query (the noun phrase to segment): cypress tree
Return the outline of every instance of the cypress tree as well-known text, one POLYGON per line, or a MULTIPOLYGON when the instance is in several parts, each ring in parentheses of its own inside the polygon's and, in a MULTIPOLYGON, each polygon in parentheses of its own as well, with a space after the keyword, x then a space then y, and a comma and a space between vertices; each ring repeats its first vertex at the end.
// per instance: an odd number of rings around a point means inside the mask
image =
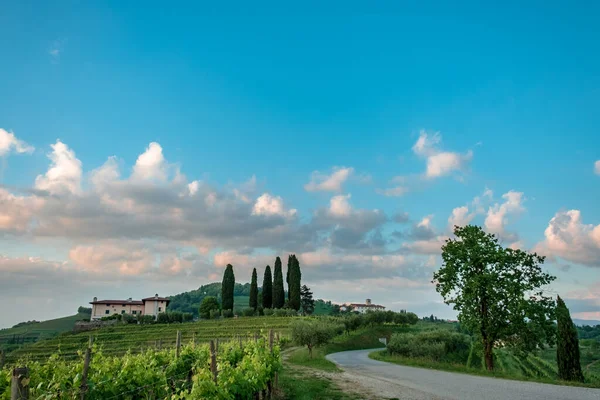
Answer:
POLYGON ((232 264, 228 264, 224 272, 221 291, 222 310, 229 310, 233 311, 234 303, 234 296, 235 278, 232 264))
POLYGON ((303 285, 301 288, 301 303, 302 311, 303 315, 309 315, 313 314, 315 306, 315 302, 313 298, 313 294, 307 286, 303 285))
MULTIPOLYGON (((283 308, 285 301, 285 296, 283 280, 282 271, 282 264, 279 255, 276 259, 274 267, 273 287, 272 294, 272 307, 278 309, 283 308)), ((264 286, 263 291, 264 293, 264 286)))
POLYGON ((299 262, 295 255, 292 255, 291 262, 291 266, 289 270, 289 300, 288 302, 289 308, 299 311, 301 304, 301 273, 300 269, 299 262))
POLYGON ((256 268, 254 268, 252 274, 250 290, 249 303, 249 307, 255 310, 257 309, 258 303, 258 294, 257 277, 257 273, 256 268))
POLYGON ((263 295, 262 296, 262 304, 263 308, 273 308, 273 285, 272 280, 271 269, 269 265, 267 265, 264 274, 262 290, 263 295))
POLYGON ((290 298, 290 289, 289 291, 290 285, 290 271, 292 267, 293 269, 293 260, 292 255, 289 255, 288 258, 287 270, 286 275, 286 283, 288 287, 288 302, 290 298))
POLYGON ((559 378, 568 381, 576 381, 583 382, 584 378, 582 372, 580 362, 580 353, 578 335, 577 330, 571 319, 570 313, 563 300, 558 295, 557 300, 556 314, 557 318, 557 359, 559 378))

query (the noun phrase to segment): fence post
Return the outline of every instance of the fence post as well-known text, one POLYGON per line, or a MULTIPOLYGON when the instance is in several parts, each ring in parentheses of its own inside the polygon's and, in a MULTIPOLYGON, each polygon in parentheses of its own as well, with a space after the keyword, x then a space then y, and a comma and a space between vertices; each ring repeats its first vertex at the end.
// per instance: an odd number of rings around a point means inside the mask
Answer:
POLYGON ((162 350, 162 339, 159 339, 158 342, 158 350, 162 350))
POLYGON ((196 336, 196 332, 194 332, 193 335, 193 345, 196 346, 197 342, 196 336))
POLYGON ((83 400, 85 399, 85 395, 88 389, 87 384, 87 377, 90 363, 91 359, 91 355, 93 342, 93 336, 89 336, 89 344, 86 350, 83 369, 82 375, 82 379, 80 387, 80 399, 83 400))
POLYGON ((5 352, 1 350, 0 351, 0 368, 1 370, 4 366, 5 360, 5 352))
POLYGON ((181 339, 181 331, 178 330, 177 332, 176 347, 176 356, 178 359, 180 355, 181 339))
POLYGON ((218 355, 219 352, 219 338, 217 338, 215 344, 215 350, 218 355))
POLYGON ((213 340, 211 340, 210 343, 210 349, 211 359, 210 368, 213 375, 213 379, 216 385, 217 382, 218 374, 216 361, 215 344, 213 340))
POLYGON ((12 373, 11 392, 11 400, 29 400, 29 372, 27 367, 23 367, 21 368, 14 368, 12 373))

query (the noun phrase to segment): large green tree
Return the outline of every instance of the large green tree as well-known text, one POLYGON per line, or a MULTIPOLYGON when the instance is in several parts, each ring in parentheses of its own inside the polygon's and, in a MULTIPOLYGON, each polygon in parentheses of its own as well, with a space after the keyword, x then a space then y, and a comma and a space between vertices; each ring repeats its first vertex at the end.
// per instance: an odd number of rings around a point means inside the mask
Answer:
POLYGON ((221 292, 222 310, 233 310, 234 306, 234 296, 235 278, 232 264, 228 264, 224 272, 222 283, 221 292))
POLYGON ((570 313, 563 300, 558 295, 557 300, 556 316, 557 320, 557 361, 559 378, 564 380, 584 382, 584 377, 582 373, 580 361, 580 354, 578 334, 577 330, 571 318, 570 313))
POLYGON ((303 285, 300 292, 301 294, 301 307, 303 315, 309 315, 313 314, 315 307, 315 302, 313 298, 313 294, 307 286, 303 285))
MULTIPOLYGON (((273 284, 272 295, 272 308, 280 309, 283 308, 285 301, 285 296, 283 280, 282 269, 282 265, 280 257, 278 256, 275 261, 274 268, 273 284)), ((264 286, 263 291, 264 293, 264 286)))
POLYGON ((199 310, 199 314, 201 318, 208 319, 210 318, 210 311, 215 310, 219 310, 219 304, 217 298, 213 296, 208 296, 204 297, 200 305, 199 310))
POLYGON ((289 297, 288 304, 289 308, 293 309, 297 311, 301 308, 301 272, 299 262, 295 255, 292 255, 291 260, 291 264, 289 270, 289 289, 289 297))
POLYGON ((263 308, 273 308, 273 285, 272 280, 271 269, 269 265, 267 265, 264 274, 262 289, 262 304, 263 308))
POLYGON ((258 306, 258 294, 257 277, 257 273, 256 268, 254 268, 252 274, 250 291, 249 302, 249 307, 256 311, 256 310, 258 306))
POLYGON ((502 247, 497 236, 484 232, 481 227, 469 225, 462 227, 455 226, 454 234, 457 238, 447 240, 442 247, 443 266, 432 276, 436 289, 443 297, 446 304, 451 304, 457 312, 460 323, 476 334, 482 342, 486 367, 489 371, 494 369, 493 348, 500 341, 517 349, 526 352, 553 342, 555 331, 553 324, 555 306, 552 298, 545 296, 541 287, 553 281, 555 277, 543 272, 540 265, 544 263, 544 257, 536 254, 502 247))

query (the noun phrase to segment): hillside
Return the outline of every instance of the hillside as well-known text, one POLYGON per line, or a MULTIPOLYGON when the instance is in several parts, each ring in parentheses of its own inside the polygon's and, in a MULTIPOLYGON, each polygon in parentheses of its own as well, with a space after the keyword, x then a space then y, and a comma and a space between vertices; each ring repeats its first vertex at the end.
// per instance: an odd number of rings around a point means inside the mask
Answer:
POLYGON ((89 314, 83 313, 79 313, 74 315, 45 321, 26 324, 19 326, 0 330, 0 350, 9 351, 18 348, 24 344, 28 344, 36 342, 40 340, 52 338, 64 332, 72 331, 76 321, 89 318, 89 314))
POLYGON ((123 354, 129 350, 138 351, 143 348, 157 347, 159 340, 162 348, 174 346, 178 329, 182 332, 182 339, 184 343, 195 339, 197 343, 206 342, 213 339, 227 340, 232 338, 243 337, 271 329, 283 336, 288 336, 291 317, 242 317, 234 319, 204 320, 196 322, 167 324, 137 325, 117 325, 90 332, 75 333, 66 333, 54 338, 26 346, 7 354, 7 361, 13 362, 25 356, 35 360, 44 360, 58 351, 63 358, 77 358, 77 351, 85 348, 91 334, 95 339, 95 345, 102 349, 104 354, 123 354))

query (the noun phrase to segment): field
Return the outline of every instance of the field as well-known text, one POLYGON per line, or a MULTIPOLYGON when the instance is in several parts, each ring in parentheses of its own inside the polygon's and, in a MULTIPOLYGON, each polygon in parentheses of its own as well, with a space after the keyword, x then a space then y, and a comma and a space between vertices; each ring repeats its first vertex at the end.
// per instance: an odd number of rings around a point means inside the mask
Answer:
POLYGON ((246 336, 272 329, 283 337, 289 335, 289 324, 291 317, 241 317, 236 319, 208 320, 179 324, 127 325, 117 325, 89 332, 84 332, 76 334, 66 333, 54 338, 38 342, 21 348, 7 354, 7 362, 13 362, 24 357, 34 360, 45 360, 51 355, 57 353, 64 359, 77 358, 77 352, 85 348, 91 334, 96 344, 101 347, 103 353, 107 355, 121 355, 128 351, 139 352, 144 349, 157 347, 159 340, 162 348, 175 346, 177 330, 182 331, 182 343, 194 341, 198 343, 208 342, 213 339, 227 340, 241 336, 246 336))
POLYGON ((39 323, 21 326, 14 328, 9 328, 0 330, 0 349, 9 350, 19 347, 23 344, 28 344, 36 342, 40 340, 52 338, 64 332, 72 331, 76 321, 89 318, 89 314, 77 314, 71 316, 45 321, 39 323))

